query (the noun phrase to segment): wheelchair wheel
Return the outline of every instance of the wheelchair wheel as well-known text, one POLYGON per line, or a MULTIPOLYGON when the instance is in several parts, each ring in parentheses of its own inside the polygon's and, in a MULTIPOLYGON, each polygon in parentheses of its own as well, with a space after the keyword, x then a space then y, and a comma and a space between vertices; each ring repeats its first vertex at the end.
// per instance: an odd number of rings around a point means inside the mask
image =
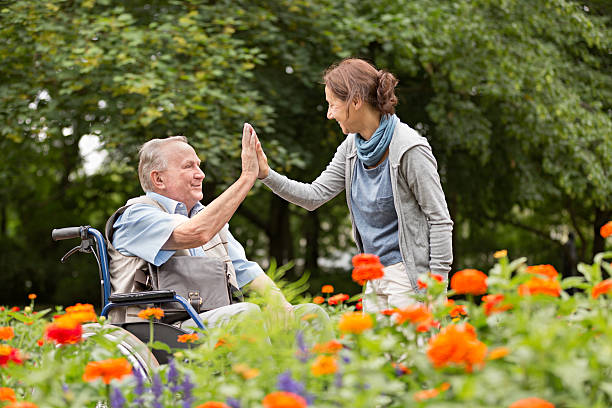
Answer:
POLYGON ((134 372, 136 372, 143 378, 151 379, 154 371, 159 367, 159 362, 151 352, 145 343, 140 340, 134 335, 121 327, 112 325, 107 325, 103 326, 97 323, 91 323, 83 326, 83 338, 87 338, 99 333, 103 330, 105 331, 103 335, 106 339, 118 344, 117 346, 119 351, 131 364, 134 372))

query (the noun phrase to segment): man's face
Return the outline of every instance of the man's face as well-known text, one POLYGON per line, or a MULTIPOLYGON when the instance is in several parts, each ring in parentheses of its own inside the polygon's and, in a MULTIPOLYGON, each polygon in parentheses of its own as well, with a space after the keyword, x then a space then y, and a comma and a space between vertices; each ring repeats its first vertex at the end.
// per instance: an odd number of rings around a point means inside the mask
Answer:
POLYGON ((193 148, 186 143, 180 142, 175 142, 164 146, 162 154, 166 157, 168 168, 158 173, 162 183, 158 185, 158 193, 175 200, 184 203, 187 207, 188 212, 192 209, 195 204, 203 198, 202 183, 205 176, 203 172, 200 168, 200 161, 193 148))

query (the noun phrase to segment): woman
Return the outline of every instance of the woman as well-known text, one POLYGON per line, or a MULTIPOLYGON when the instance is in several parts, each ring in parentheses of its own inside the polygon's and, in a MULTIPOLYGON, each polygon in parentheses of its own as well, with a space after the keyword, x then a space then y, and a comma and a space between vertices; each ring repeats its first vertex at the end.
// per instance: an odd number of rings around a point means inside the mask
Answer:
POLYGON ((374 312, 394 307, 405 307, 414 301, 412 295, 418 290, 417 281, 419 275, 431 272, 447 279, 452 260, 452 224, 437 170, 437 164, 427 140, 397 118, 395 114, 397 80, 391 73, 379 70, 362 59, 347 59, 328 68, 324 75, 325 93, 328 104, 327 118, 336 120, 346 137, 323 173, 311 185, 291 180, 269 168, 266 157, 258 142, 257 147, 260 168, 259 177, 273 192, 288 201, 312 211, 345 189, 354 235, 359 251, 378 255, 384 267, 384 278, 367 283, 364 311, 374 312))

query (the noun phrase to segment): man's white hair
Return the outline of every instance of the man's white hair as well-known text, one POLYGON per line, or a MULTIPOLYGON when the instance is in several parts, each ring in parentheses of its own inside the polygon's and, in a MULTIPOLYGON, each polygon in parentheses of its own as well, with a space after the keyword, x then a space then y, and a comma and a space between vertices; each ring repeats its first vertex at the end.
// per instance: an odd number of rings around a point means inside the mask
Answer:
POLYGON ((166 170, 168 165, 166 156, 163 153, 163 147, 169 144, 178 142, 187 143, 187 138, 184 136, 173 136, 163 139, 153 139, 148 141, 141 146, 139 150, 139 162, 138 171, 140 183, 145 192, 153 191, 153 184, 150 177, 151 172, 155 170, 160 171, 166 170))

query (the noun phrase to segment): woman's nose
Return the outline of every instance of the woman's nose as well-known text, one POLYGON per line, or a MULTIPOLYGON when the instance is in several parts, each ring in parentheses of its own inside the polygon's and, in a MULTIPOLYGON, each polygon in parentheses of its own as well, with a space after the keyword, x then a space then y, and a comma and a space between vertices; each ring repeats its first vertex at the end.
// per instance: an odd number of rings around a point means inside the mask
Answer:
POLYGON ((327 119, 333 119, 333 116, 330 108, 328 108, 327 113, 327 119))

